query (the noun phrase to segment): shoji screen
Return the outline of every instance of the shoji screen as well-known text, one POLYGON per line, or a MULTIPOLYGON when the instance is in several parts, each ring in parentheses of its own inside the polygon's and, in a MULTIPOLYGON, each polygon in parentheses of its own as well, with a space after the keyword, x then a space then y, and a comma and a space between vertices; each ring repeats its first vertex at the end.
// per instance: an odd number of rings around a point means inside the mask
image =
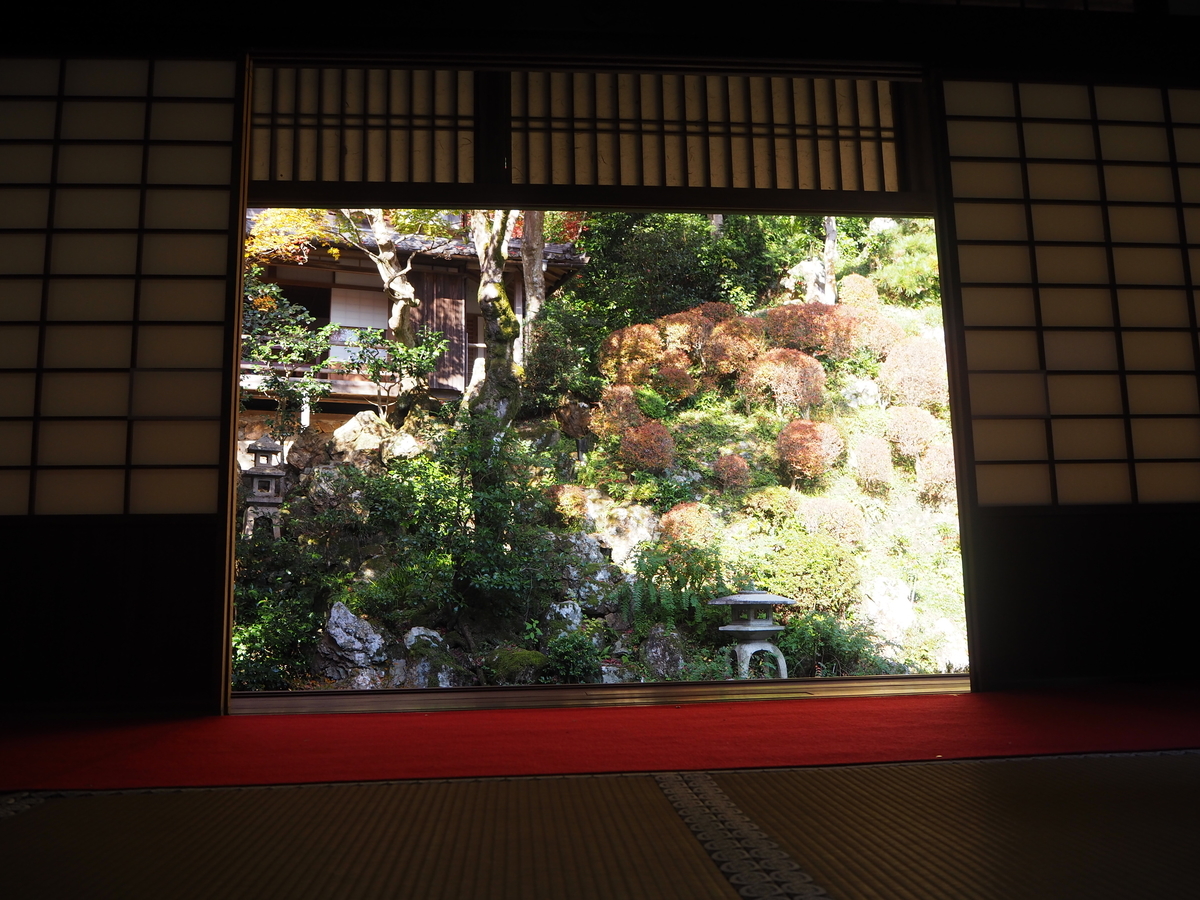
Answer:
POLYGON ((945 86, 975 462, 975 488, 980 505, 1045 505, 1193 502, 1200 500, 1200 402, 1198 398, 1196 277, 1200 270, 1200 91, 1100 86, 958 82, 945 86))
POLYGON ((231 394, 232 342, 226 338, 238 258, 229 237, 239 217, 238 66, 221 61, 74 60, 5 60, 0 71, 0 339, 6 352, 0 357, 0 514, 217 513, 226 477, 221 469, 222 437, 231 394))

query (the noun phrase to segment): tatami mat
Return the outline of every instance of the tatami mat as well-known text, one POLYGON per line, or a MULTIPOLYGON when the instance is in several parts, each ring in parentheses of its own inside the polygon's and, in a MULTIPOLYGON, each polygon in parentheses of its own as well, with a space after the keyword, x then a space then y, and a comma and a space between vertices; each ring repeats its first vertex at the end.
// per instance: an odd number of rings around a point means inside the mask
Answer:
POLYGON ((1200 898, 1200 753, 1042 758, 806 769, 763 773, 713 773, 714 783, 836 898, 888 898, 892 900, 969 900, 999 898, 1059 900, 1142 897, 1200 898))
POLYGON ((1190 897, 1197 883, 1195 848, 1200 845, 1200 753, 1187 752, 726 772, 408 782, 46 796, 23 811, 0 819, 0 888, 6 896, 50 898, 408 898, 552 898, 556 900, 831 896, 922 900, 988 898, 1190 897))
POLYGON ((289 900, 398 898, 496 900, 647 897, 687 900, 737 896, 650 776, 339 785, 91 795, 54 799, 0 822, 0 892, 9 897, 183 900, 187 898, 285 898, 289 900))

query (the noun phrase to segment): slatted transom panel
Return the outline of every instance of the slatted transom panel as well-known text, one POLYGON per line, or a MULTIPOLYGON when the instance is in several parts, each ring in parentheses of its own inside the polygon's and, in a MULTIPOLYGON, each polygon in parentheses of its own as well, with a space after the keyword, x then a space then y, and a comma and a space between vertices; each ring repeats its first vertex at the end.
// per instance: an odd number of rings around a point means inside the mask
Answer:
POLYGON ((869 191, 898 191, 895 127, 889 81, 754 75, 697 75, 667 73, 519 72, 511 74, 512 183, 869 191))
POLYGON ((467 183, 474 181, 475 120, 474 75, 469 71, 347 66, 293 66, 258 63, 253 72, 251 179, 260 181, 467 183))
POLYGON ((978 497, 984 505, 1180 502, 1200 500, 1200 400, 1198 396, 1196 278, 1200 268, 1200 91, 1050 84, 952 83, 945 85, 950 148, 978 497))

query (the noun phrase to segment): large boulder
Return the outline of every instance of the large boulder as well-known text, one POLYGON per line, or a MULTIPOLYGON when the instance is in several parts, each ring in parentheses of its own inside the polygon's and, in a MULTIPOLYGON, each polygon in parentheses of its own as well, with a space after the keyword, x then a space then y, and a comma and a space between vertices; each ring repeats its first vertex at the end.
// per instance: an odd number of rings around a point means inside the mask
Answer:
POLYGON ((609 554, 594 534, 574 533, 556 537, 558 548, 563 555, 574 561, 563 566, 562 573, 562 592, 565 597, 572 599, 589 613, 602 615, 615 610, 615 588, 627 579, 627 575, 617 566, 610 563, 609 554))
POLYGON ((409 688, 450 687, 472 684, 470 676, 457 665, 447 649, 442 635, 433 629, 417 626, 408 630, 403 637, 403 644, 407 651, 407 667, 402 686, 409 688))
POLYGON ((333 459, 336 463, 352 465, 364 468, 376 465, 381 461, 380 449, 384 442, 391 439, 395 433, 395 429, 373 411, 363 411, 358 413, 333 432, 331 447, 333 459))
POLYGON ((653 540, 658 534, 659 519, 650 508, 639 504, 616 501, 595 489, 588 489, 584 496, 584 522, 591 527, 597 544, 610 551, 612 562, 618 565, 626 564, 638 544, 653 540))
POLYGON ((356 690, 369 690, 403 686, 406 666, 404 660, 395 658, 394 643, 388 635, 352 612, 341 601, 334 602, 317 648, 315 667, 317 674, 334 681, 336 688, 356 690))
POLYGON ((551 621, 557 623, 566 632, 572 632, 577 630, 581 627, 583 620, 583 611, 579 602, 574 600, 566 600, 564 601, 550 604, 548 616, 551 621))
POLYGON ((677 680, 684 670, 686 663, 684 642, 679 634, 660 624, 653 627, 641 644, 639 652, 641 662, 647 673, 647 680, 663 681, 677 680))
POLYGON ((331 465, 333 461, 331 439, 330 434, 313 428, 305 430, 294 439, 289 448, 286 459, 287 463, 301 473, 309 473, 315 469, 331 465))

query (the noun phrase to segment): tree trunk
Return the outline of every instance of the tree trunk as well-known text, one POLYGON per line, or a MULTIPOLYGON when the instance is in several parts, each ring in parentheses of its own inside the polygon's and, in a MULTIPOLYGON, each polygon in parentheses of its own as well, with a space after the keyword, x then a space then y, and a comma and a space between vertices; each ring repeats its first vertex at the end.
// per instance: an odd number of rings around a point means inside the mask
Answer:
MULTIPOLYGON (((408 277, 412 264, 412 253, 402 266, 400 259, 400 252, 395 243, 393 230, 383 209, 340 209, 340 226, 348 241, 366 253, 374 263, 390 302, 390 312, 387 325, 389 337, 409 347, 417 346, 417 337, 412 311, 421 303, 408 277), (358 235, 356 218, 361 218, 371 231, 373 247, 351 237, 358 235)), ((424 378, 404 377, 396 389, 396 401, 390 408, 387 418, 396 427, 402 425, 411 409, 428 396, 428 380, 424 378)))
POLYGON ((519 214, 519 210, 471 210, 470 217, 472 237, 480 265, 478 300, 484 325, 485 356, 483 378, 471 385, 464 397, 464 404, 471 417, 494 416, 496 430, 503 430, 512 421, 520 407, 521 389, 515 366, 515 348, 521 333, 520 324, 503 284, 504 265, 507 259, 507 238, 519 214))
POLYGON ((514 348, 520 336, 520 324, 503 285, 503 275, 507 254, 507 237, 516 220, 518 210, 472 210, 470 214, 471 231, 480 266, 478 300, 484 324, 484 376, 472 382, 465 391, 460 414, 460 423, 470 438, 473 448, 468 465, 476 503, 473 518, 476 537, 485 545, 490 542, 502 545, 509 512, 495 501, 509 475, 497 453, 499 440, 517 413, 521 399, 521 386, 514 363, 514 348))
POLYGON ((837 221, 835 217, 824 217, 825 238, 823 259, 824 267, 824 281, 822 302, 829 305, 836 304, 837 229, 837 221))
POLYGON ((540 311, 545 299, 544 253, 545 246, 544 229, 544 212, 539 210, 526 210, 524 214, 524 221, 522 241, 522 262, 525 290, 525 310, 521 339, 517 346, 516 363, 523 365, 529 349, 528 342, 531 331, 530 326, 540 311))

